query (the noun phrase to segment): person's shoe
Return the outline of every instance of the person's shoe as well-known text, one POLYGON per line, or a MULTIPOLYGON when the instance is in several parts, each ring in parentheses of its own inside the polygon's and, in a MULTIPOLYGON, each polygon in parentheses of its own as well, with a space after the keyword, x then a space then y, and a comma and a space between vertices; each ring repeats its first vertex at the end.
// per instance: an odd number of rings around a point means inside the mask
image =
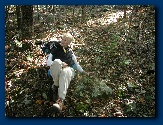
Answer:
POLYGON ((62 99, 58 99, 54 105, 53 103, 53 106, 56 112, 61 112, 62 110, 63 104, 63 100, 62 99))

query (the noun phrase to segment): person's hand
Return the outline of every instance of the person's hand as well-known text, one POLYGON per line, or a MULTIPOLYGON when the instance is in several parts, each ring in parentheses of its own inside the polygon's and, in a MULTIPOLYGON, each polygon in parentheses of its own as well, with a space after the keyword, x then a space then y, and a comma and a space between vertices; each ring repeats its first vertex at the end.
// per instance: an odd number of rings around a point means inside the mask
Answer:
POLYGON ((84 74, 88 76, 91 75, 87 72, 83 71, 83 75, 84 74))
POLYGON ((62 67, 64 68, 68 66, 68 64, 64 62, 62 62, 62 67))

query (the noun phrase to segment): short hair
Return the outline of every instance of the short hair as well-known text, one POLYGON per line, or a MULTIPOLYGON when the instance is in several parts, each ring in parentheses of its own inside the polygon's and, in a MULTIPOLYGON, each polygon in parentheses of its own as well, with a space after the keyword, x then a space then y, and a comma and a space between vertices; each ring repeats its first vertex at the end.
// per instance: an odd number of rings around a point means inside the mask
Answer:
POLYGON ((65 35, 64 33, 62 37, 66 37, 67 38, 69 43, 73 42, 74 40, 73 36, 69 33, 65 33, 65 35))

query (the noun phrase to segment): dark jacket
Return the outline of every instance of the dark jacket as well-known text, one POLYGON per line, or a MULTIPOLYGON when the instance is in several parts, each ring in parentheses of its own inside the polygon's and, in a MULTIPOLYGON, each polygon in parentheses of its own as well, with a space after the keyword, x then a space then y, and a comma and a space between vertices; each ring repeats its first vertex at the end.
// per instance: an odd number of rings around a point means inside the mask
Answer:
POLYGON ((70 47, 65 48, 66 51, 65 52, 63 48, 60 44, 60 42, 53 41, 55 42, 51 43, 49 47, 50 51, 50 52, 53 56, 52 61, 56 60, 54 59, 59 59, 63 62, 67 63, 68 65, 68 66, 72 67, 74 65, 74 61, 72 59, 72 55, 73 53, 70 47))

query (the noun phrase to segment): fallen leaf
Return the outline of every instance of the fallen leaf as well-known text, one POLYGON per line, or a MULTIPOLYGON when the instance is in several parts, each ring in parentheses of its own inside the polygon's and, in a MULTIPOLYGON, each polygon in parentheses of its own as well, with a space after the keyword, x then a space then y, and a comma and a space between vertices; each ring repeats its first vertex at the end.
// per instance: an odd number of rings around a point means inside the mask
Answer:
POLYGON ((43 101, 41 100, 37 100, 36 103, 41 104, 42 104, 43 101))

